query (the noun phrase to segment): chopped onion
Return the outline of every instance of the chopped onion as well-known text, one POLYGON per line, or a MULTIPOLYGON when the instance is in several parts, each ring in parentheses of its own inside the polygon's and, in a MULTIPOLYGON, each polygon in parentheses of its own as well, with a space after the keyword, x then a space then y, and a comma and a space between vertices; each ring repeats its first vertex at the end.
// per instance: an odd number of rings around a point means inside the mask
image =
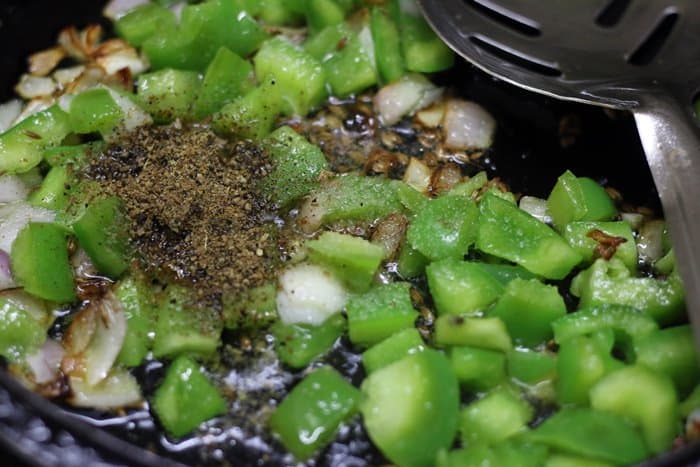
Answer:
POLYGON ((49 338, 35 354, 26 357, 26 362, 33 372, 34 380, 37 384, 45 384, 54 381, 57 377, 61 361, 66 352, 59 343, 49 338))
POLYGON ((55 212, 44 208, 31 206, 27 202, 21 201, 2 206, 0 209, 0 249, 7 252, 11 251, 11 246, 20 230, 24 228, 29 222, 53 222, 55 216, 55 212))
POLYGON ((77 65, 75 66, 58 69, 52 75, 54 79, 60 86, 64 87, 79 77, 83 73, 85 69, 85 65, 77 65))
POLYGON ((459 150, 472 150, 485 149, 491 145, 496 124, 492 116, 484 109, 476 103, 459 99, 452 99, 447 102, 445 114, 442 123, 446 146, 459 150))
POLYGON ((552 220, 547 211, 547 201, 543 199, 531 196, 522 196, 519 202, 519 208, 541 221, 547 224, 551 224, 552 220))
POLYGON ((15 87, 15 91, 22 97, 26 99, 32 99, 37 97, 48 96, 52 95, 59 85, 50 77, 40 76, 35 76, 28 74, 23 74, 20 79, 19 83, 15 87))
POLYGON ((105 78, 106 74, 102 67, 97 65, 88 65, 79 76, 67 85, 65 91, 72 94, 77 94, 83 91, 93 88, 102 82, 105 78))
POLYGON ((330 273, 319 266, 308 264, 299 264, 283 272, 279 278, 280 289, 277 295, 277 308, 281 321, 288 324, 295 323, 303 323, 315 325, 320 325, 329 317, 342 309, 347 299, 347 292, 341 283, 330 273))
POLYGON ((46 325, 48 327, 52 320, 52 316, 47 308, 46 303, 42 300, 37 298, 21 289, 13 289, 0 292, 0 296, 4 301, 8 303, 13 307, 20 309, 32 317, 36 321, 46 325))
POLYGON ((638 230, 641 226, 644 220, 644 215, 637 213, 621 213, 620 215, 622 220, 628 223, 633 230, 638 230))
POLYGON ((18 99, 14 99, 1 104, 0 105, 0 134, 3 133, 11 127, 21 112, 22 110, 22 101, 18 99))
POLYGON ((405 236, 408 225, 408 219, 402 214, 398 214, 394 213, 381 220, 377 225, 371 237, 371 242, 382 247, 385 253, 385 258, 393 258, 398 252, 402 242, 405 236))
POLYGON ((125 49, 103 56, 97 58, 96 61, 105 71, 109 75, 114 74, 123 69, 129 69, 132 75, 136 75, 144 72, 147 68, 147 63, 138 55, 134 49, 130 48, 129 49, 125 49))
POLYGON ((116 20, 138 6, 149 3, 150 0, 111 0, 105 7, 102 12, 104 16, 112 20, 116 20))
POLYGON ((0 250, 0 290, 4 290, 13 288, 17 286, 13 278, 11 271, 11 267, 9 253, 3 250, 0 250))
POLYGON ((445 105, 444 101, 439 101, 428 107, 416 113, 416 117, 419 123, 428 128, 437 128, 440 124, 442 122, 445 111, 445 105))
POLYGON ((98 309, 98 316, 96 322, 96 328, 92 340, 83 354, 84 360, 84 373, 85 381, 90 385, 94 385, 106 378, 120 351, 127 331, 127 323, 125 314, 118 299, 111 293, 107 293, 96 305, 98 309))
POLYGON ((307 197, 304 201, 299 210, 299 216, 297 222, 297 224, 303 232, 308 234, 316 231, 321 226, 323 217, 327 210, 326 202, 321 202, 318 198, 312 197, 307 197))
POLYGON ((12 127, 13 126, 38 112, 42 111, 49 107, 54 103, 54 98, 47 96, 37 98, 33 99, 26 103, 20 114, 18 115, 12 123, 12 127))
POLYGON ((28 188, 31 191, 39 186, 43 181, 43 177, 38 166, 26 172, 21 173, 16 175, 28 188))
POLYGON ((153 122, 152 117, 135 104, 127 97, 117 92, 110 88, 105 86, 114 100, 120 107, 124 115, 123 125, 122 130, 131 131, 138 127, 150 124, 153 122))
POLYGON ((45 76, 55 69, 58 64, 66 55, 65 50, 61 47, 56 46, 33 54, 29 56, 29 71, 32 75, 39 76, 45 76))
POLYGON ((442 89, 435 86, 426 78, 422 75, 418 74, 407 74, 398 80, 385 86, 378 91, 374 98, 374 106, 382 123, 386 125, 391 125, 397 123, 403 116, 411 114, 431 104, 440 97, 442 93, 442 89))
POLYGON ((666 223, 662 220, 655 220, 644 223, 639 230, 639 235, 637 241, 637 247, 640 259, 647 263, 652 263, 659 259, 664 255, 663 246, 663 237, 666 223))
POLYGON ((427 193, 430 187, 432 172, 430 168, 422 161, 414 157, 411 157, 403 177, 403 181, 414 189, 423 193, 427 193))
POLYGON ((135 378, 126 370, 122 369, 113 369, 99 384, 91 385, 84 379, 76 376, 71 376, 69 381, 72 393, 68 400, 70 404, 77 407, 81 407, 101 409, 109 409, 140 405, 143 399, 139 385, 135 378))
POLYGON ((7 203, 25 199, 29 193, 29 189, 19 176, 7 174, 0 176, 0 203, 7 203))

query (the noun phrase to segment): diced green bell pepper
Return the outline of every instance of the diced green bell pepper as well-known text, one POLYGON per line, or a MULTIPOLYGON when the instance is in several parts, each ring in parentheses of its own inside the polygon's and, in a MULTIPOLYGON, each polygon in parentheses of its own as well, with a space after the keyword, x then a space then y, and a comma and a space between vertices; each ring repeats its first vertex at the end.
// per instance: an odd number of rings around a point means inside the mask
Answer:
POLYGON ((260 79, 273 75, 278 87, 278 96, 283 102, 282 110, 284 114, 304 116, 313 108, 321 104, 327 95, 325 87, 326 81, 325 72, 320 62, 302 49, 281 37, 276 37, 265 42, 254 58, 255 74, 260 79))
POLYGON ((503 322, 500 318, 474 318, 457 315, 444 315, 437 318, 435 322, 434 340, 437 345, 444 346, 469 346, 506 352, 512 349, 512 342, 503 322))
POLYGON ((157 122, 169 122, 178 118, 188 120, 193 118, 192 111, 200 89, 201 83, 200 75, 195 72, 168 68, 139 76, 137 83, 137 94, 139 102, 143 108, 151 114, 157 122))
POLYGON ((413 248, 408 242, 404 242, 399 253, 397 264, 397 271, 401 277, 409 279, 414 278, 422 274, 429 263, 429 259, 413 248))
POLYGON ((427 349, 419 332, 414 328, 408 328, 403 330, 399 331, 365 351, 362 355, 362 360, 366 373, 369 374, 393 363, 407 356, 427 349))
POLYGON ((602 221, 609 220, 618 214, 612 200, 604 189, 592 179, 584 177, 577 177, 567 169, 559 178, 547 200, 547 209, 556 228, 561 232, 570 221, 602 221))
POLYGON ((156 318, 150 292, 142 277, 127 276, 118 283, 115 289, 115 295, 121 304, 127 320, 127 331, 117 361, 128 367, 134 367, 140 365, 146 357, 152 345, 153 340, 151 334, 155 328, 156 318))
POLYGON ((288 0, 262 0, 260 3, 260 10, 259 14, 260 18, 265 24, 283 26, 290 26, 297 25, 303 21, 303 16, 296 11, 288 4, 288 0))
POLYGON ((376 66, 382 82, 387 83, 394 81, 401 77, 405 72, 402 53, 401 52, 401 40, 398 26, 387 12, 382 7, 376 6, 371 9, 370 26, 375 49, 375 54, 376 66))
POLYGON ((116 197, 103 198, 90 203, 81 218, 73 224, 73 230, 80 244, 84 248, 99 271, 112 278, 117 278, 129 267, 128 222, 126 216, 122 213, 120 200, 116 197))
POLYGON ((393 213, 404 211, 397 193, 397 187, 400 182, 377 177, 370 177, 355 175, 346 175, 337 177, 330 181, 321 184, 318 190, 310 194, 311 203, 309 208, 318 219, 325 225, 340 221, 361 221, 370 222, 393 213))
POLYGON ((253 68, 251 64, 225 47, 221 47, 209 64, 202 80, 198 95, 194 103, 193 112, 193 118, 199 120, 219 110, 239 96, 248 92, 254 88, 253 73, 253 68))
POLYGON ((219 313, 212 308, 191 303, 188 289, 170 284, 159 299, 156 308, 157 321, 155 331, 155 339, 153 347, 153 354, 156 358, 176 356, 185 353, 189 353, 206 357, 214 354, 219 345, 223 324, 219 313))
POLYGON ((68 303, 73 301, 76 297, 73 273, 68 257, 67 234, 66 230, 55 224, 30 222, 18 234, 12 245, 10 258, 14 280, 29 293, 44 299, 60 303, 68 303))
POLYGON ((589 391, 601 378, 622 366, 622 362, 615 360, 611 355, 612 346, 604 345, 594 337, 578 336, 564 341, 560 346, 556 365, 557 371, 557 377, 555 384, 557 400, 561 405, 568 404, 587 405, 589 401, 589 391))
MULTIPOLYGON (((429 73, 441 71, 452 67, 454 60, 454 53, 435 33, 422 16, 416 16, 409 12, 401 12, 399 22, 402 52, 406 68, 410 71, 429 73)), ((419 11, 417 5, 415 11, 419 11)))
POLYGON ((692 391, 679 405, 679 412, 682 417, 688 417, 691 413, 700 408, 700 385, 697 385, 692 391))
POLYGON ((5 291, 0 297, 0 354, 11 362, 16 363, 22 363, 25 357, 32 354, 38 350, 47 338, 47 329, 50 324, 51 317, 43 302, 27 295, 20 291, 5 291))
POLYGON ((618 245, 615 250, 613 257, 619 259, 634 273, 637 269, 637 248, 632 230, 629 224, 623 221, 615 222, 582 222, 578 221, 568 223, 564 230, 563 235, 566 240, 573 249, 582 256, 583 260, 588 263, 592 262, 597 256, 594 255, 598 242, 591 237, 591 232, 598 231, 611 237, 617 237, 625 240, 624 242, 618 245))
POLYGON ((495 444, 525 430, 528 423, 534 415, 534 410, 530 404, 509 388, 505 387, 494 390, 484 397, 467 405, 461 412, 461 421, 460 426, 461 438, 464 445, 469 446, 481 444, 495 444))
POLYGON ((513 279, 521 279, 525 280, 536 279, 538 276, 519 265, 499 264, 487 263, 480 263, 481 268, 491 275, 504 286, 507 286, 513 279))
POLYGON ((339 46, 343 46, 355 33, 347 24, 343 22, 326 27, 317 33, 307 38, 303 44, 304 50, 317 60, 323 62, 330 58, 334 53, 338 51, 339 46))
POLYGON ((306 20, 309 28, 312 33, 319 31, 329 26, 344 22, 346 12, 338 2, 334 0, 307 0, 305 7, 306 20))
POLYGON ((613 463, 585 457, 560 454, 553 454, 548 457, 544 463, 543 462, 544 467, 616 467, 613 463))
POLYGON ((68 202, 66 194, 66 184, 69 178, 69 170, 64 166, 57 166, 51 168, 44 178, 38 189, 30 194, 28 201, 32 205, 42 207, 56 211, 63 210, 66 206, 68 202))
POLYGON ((484 444, 479 444, 466 448, 453 450, 448 453, 443 451, 437 456, 435 467, 478 467, 493 466, 522 467, 542 467, 549 453, 547 447, 534 443, 524 443, 511 438, 492 446, 484 444))
POLYGON ((176 19, 174 13, 169 9, 163 6, 152 3, 147 3, 138 6, 130 10, 124 15, 117 19, 114 23, 116 33, 130 44, 136 47, 142 46, 143 42, 160 30, 165 29, 174 29, 176 24, 176 19))
POLYGON ((557 355, 544 351, 536 351, 525 349, 514 349, 507 353, 507 372, 509 377, 522 384, 533 386, 541 383, 545 381, 550 381, 554 379, 556 375, 557 355))
POLYGON ((650 451, 656 454, 663 452, 670 448, 674 439, 679 433, 678 399, 672 382, 669 377, 640 365, 635 365, 622 368, 608 375, 598 382, 590 391, 591 408, 612 413, 628 418, 639 426, 650 451))
POLYGON ((503 382, 506 378, 505 365, 506 367, 506 357, 502 352, 472 347, 452 347, 449 351, 449 357, 454 371, 462 387, 472 392, 485 391, 492 389, 503 382))
POLYGON ((261 139, 270 133, 278 116, 280 115, 282 103, 279 96, 279 86, 274 78, 268 76, 256 87, 244 95, 237 98, 230 103, 223 106, 218 113, 213 114, 212 127, 218 132, 228 136, 243 139, 261 139))
POLYGON ((553 335, 551 323, 558 318, 566 315, 566 306, 556 287, 544 284, 536 279, 527 280, 519 279, 514 279, 507 285, 503 294, 488 312, 488 316, 496 316, 502 319, 515 343, 520 345, 533 347, 550 339, 553 335))
POLYGON ((419 211, 411 222, 407 232, 407 239, 411 246, 433 261, 448 258, 462 259, 476 239, 478 231, 478 220, 479 212, 475 204, 469 197, 443 196, 431 200, 419 211))
POLYGON ((458 382, 446 357, 435 350, 426 350, 406 357, 372 373, 363 381, 362 388, 365 397, 361 404, 361 411, 364 418, 364 424, 370 438, 381 452, 392 462, 407 467, 432 465, 438 452, 451 446, 457 430, 459 407, 459 393, 458 382))
POLYGON ((480 204, 479 234, 477 241, 477 248, 484 252, 519 264, 534 273, 550 279, 563 279, 581 260, 581 256, 572 249, 559 235, 546 225, 514 205, 487 192, 483 197, 480 204))
POLYGON ((69 115, 56 104, 46 109, 31 115, 0 135, 0 173, 23 173, 33 168, 41 162, 45 150, 58 145, 71 131, 69 115))
POLYGON ((69 119, 71 128, 73 132, 84 134, 98 132, 104 137, 108 136, 117 128, 124 118, 124 112, 111 95, 107 89, 103 88, 93 88, 82 92, 73 98, 70 103, 69 119))
POLYGON ((224 293, 222 297, 223 307, 223 311, 224 327, 228 329, 262 329, 275 321, 277 317, 276 308, 276 303, 277 287, 275 282, 271 282, 247 290, 240 293, 224 293))
POLYGON ((328 269, 352 289, 359 292, 368 290, 381 263, 384 253, 382 248, 362 238, 330 231, 325 231, 316 239, 305 242, 308 252, 309 258, 314 262, 328 269))
POLYGON ((668 376, 672 379, 681 397, 685 397, 700 380, 700 368, 694 339, 689 325, 682 325, 652 332, 634 341, 634 352, 636 356, 636 362, 668 376))
POLYGON ((430 291, 439 314, 457 314, 473 312, 484 309, 493 303, 502 295, 504 288, 493 276, 484 271, 479 263, 468 262, 451 259, 431 263, 426 269, 426 273, 430 291))
POLYGON ((343 379, 343 377, 330 367, 323 367, 306 376, 287 396, 277 408, 270 418, 270 427, 280 438, 285 447, 299 460, 305 460, 333 439, 341 423, 355 414, 360 403, 361 395, 359 391, 343 379))
POLYGON ((318 180, 320 175, 328 166, 327 160, 319 147, 309 142, 306 138, 287 126, 283 126, 273 132, 263 142, 274 164, 273 170, 262 182, 262 190, 276 205, 284 207, 304 196, 318 186, 318 180))
POLYGON ((565 408, 553 415, 526 436, 527 438, 564 452, 625 465, 638 462, 646 458, 650 454, 643 438, 637 430, 624 418, 614 414, 585 408, 565 408))
POLYGON ((476 193, 488 182, 488 176, 486 172, 482 171, 455 185, 445 194, 449 196, 455 195, 460 196, 465 196, 473 198, 476 193))
POLYGON ((275 347, 277 354, 281 361, 292 368, 302 368, 306 366, 319 356, 328 351, 345 330, 346 324, 342 315, 338 314, 330 317, 319 326, 304 324, 284 324, 280 321, 272 325, 271 330, 275 338, 275 347))
POLYGON ((200 370, 199 365, 187 357, 181 355, 170 366, 162 383, 156 391, 153 398, 153 409, 161 423, 169 434, 175 437, 180 437, 192 431, 201 423, 213 417, 224 413, 227 408, 227 403, 208 379, 200 370))
POLYGON ((327 82, 334 96, 343 97, 358 93, 377 83, 378 78, 374 56, 375 56, 374 46, 369 28, 365 26, 356 34, 350 35, 342 48, 331 55, 323 64, 327 82))
POLYGON ((96 154, 99 154, 106 144, 102 141, 94 141, 88 143, 70 146, 59 146, 46 149, 43 154, 43 158, 51 167, 60 166, 72 165, 75 167, 81 167, 96 154))
POLYGON ((680 277, 675 273, 664 279, 659 279, 648 277, 634 277, 620 260, 614 258, 609 261, 602 259, 596 260, 591 267, 578 274, 573 280, 571 286, 571 292, 576 296, 580 297, 580 308, 586 308, 604 304, 614 304, 627 305, 637 308, 656 320, 661 325, 671 324, 681 320, 685 315, 684 302, 684 290, 680 277))
POLYGON ((413 326, 418 314, 412 305, 409 292, 410 284, 403 282, 397 282, 378 286, 361 295, 351 298, 346 306, 346 310, 348 318, 348 332, 350 340, 357 345, 370 346, 379 342, 399 331, 413 326))

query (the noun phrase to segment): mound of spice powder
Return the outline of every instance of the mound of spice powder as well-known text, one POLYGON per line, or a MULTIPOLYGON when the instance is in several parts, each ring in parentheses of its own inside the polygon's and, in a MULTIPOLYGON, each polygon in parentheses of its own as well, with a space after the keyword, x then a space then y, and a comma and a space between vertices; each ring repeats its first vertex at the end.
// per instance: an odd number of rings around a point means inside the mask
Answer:
POLYGON ((109 147, 87 169, 87 177, 103 182, 107 190, 121 198, 131 223, 131 239, 147 270, 163 274, 168 278, 194 284, 199 297, 216 298, 227 292, 238 292, 263 283, 273 277, 278 255, 273 211, 256 189, 257 182, 270 171, 271 165, 264 151, 251 142, 226 142, 205 127, 172 125, 164 127, 150 127, 139 129, 120 142, 109 147))

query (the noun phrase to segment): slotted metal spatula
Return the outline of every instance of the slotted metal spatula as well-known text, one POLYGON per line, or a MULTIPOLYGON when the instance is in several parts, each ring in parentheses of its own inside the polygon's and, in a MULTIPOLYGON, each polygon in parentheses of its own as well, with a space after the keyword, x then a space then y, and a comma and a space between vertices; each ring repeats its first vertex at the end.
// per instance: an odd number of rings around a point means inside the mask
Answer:
POLYGON ((696 340, 700 345, 700 126, 693 113, 692 101, 700 90, 700 2, 696 0, 418 0, 428 21, 447 44, 466 59, 487 72, 513 84, 558 98, 631 111, 634 115, 644 150, 664 209, 679 267, 687 292, 686 301, 696 340))

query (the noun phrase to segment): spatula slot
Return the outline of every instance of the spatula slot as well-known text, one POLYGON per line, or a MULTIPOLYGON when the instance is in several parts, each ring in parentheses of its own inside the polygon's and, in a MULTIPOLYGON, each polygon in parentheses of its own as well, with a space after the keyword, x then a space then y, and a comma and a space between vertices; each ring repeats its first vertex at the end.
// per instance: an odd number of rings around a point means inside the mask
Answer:
POLYGON ((532 59, 523 55, 519 55, 496 44, 483 39, 477 36, 470 36, 469 39, 474 45, 483 51, 496 57, 503 61, 532 72, 549 77, 558 77, 562 75, 562 72, 554 66, 538 61, 532 59))
POLYGON ((490 0, 465 0, 465 4, 478 13, 512 30, 529 37, 536 37, 542 34, 537 23, 523 16, 513 12, 505 8, 490 0))
POLYGON ((602 27, 613 27, 619 23, 632 0, 611 0, 601 11, 595 20, 598 25, 602 27))
MULTIPOLYGON (((643 66, 650 64, 658 54, 670 36, 677 22, 679 16, 676 11, 668 11, 658 23, 652 31, 638 47, 628 58, 628 62, 634 65, 643 66)), ((688 44, 689 48, 694 45, 688 44)))

